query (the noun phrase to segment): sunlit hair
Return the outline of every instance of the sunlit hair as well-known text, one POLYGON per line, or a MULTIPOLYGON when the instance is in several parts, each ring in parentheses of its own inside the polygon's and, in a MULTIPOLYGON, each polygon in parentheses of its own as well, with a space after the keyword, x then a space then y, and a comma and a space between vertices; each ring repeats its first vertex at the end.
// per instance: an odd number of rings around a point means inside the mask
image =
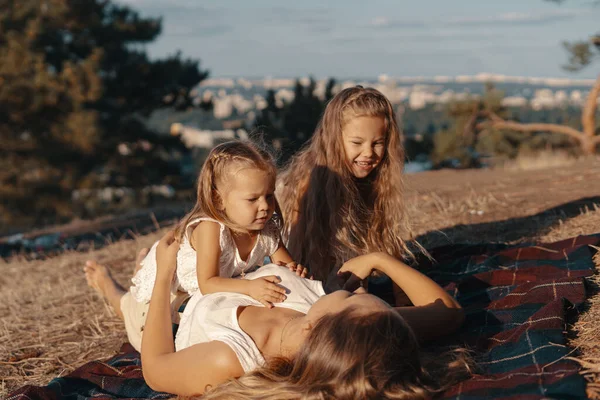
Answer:
POLYGON ((231 177, 240 170, 247 168, 258 169, 267 173, 274 183, 276 176, 276 167, 273 157, 257 143, 247 140, 236 140, 220 144, 213 148, 206 159, 199 174, 197 185, 197 200, 193 209, 182 220, 176 228, 176 238, 181 239, 185 233, 185 229, 192 220, 199 217, 207 217, 218 221, 235 231, 243 231, 243 229, 230 220, 220 206, 224 194, 231 189, 230 184, 231 177))
POLYGON ((313 136, 306 146, 297 154, 280 174, 276 192, 285 222, 285 233, 290 234, 287 247, 295 261, 308 266, 316 279, 325 280, 331 271, 352 257, 376 251, 383 251, 398 258, 413 256, 405 241, 412 235, 405 213, 403 194, 403 178, 404 152, 403 143, 392 104, 383 94, 374 89, 357 86, 340 91, 328 104, 313 136), (381 161, 375 170, 365 179, 355 178, 346 160, 342 134, 345 124, 352 119, 359 116, 380 117, 385 121, 385 150, 381 161))
POLYGON ((293 360, 281 358, 270 360, 266 366, 249 373, 237 379, 233 379, 207 392, 201 399, 263 399, 267 400, 292 399, 426 399, 469 375, 469 363, 464 353, 445 353, 430 357, 423 356, 413 332, 399 314, 392 310, 366 315, 351 308, 339 313, 326 315, 318 321, 293 360))

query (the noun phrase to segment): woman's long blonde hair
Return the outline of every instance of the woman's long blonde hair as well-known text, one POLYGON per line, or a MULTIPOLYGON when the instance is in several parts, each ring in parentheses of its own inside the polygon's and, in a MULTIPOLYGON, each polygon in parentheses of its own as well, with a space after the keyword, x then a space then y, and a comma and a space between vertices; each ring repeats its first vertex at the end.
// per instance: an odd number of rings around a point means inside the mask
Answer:
POLYGON ((339 313, 326 315, 316 324, 293 360, 273 359, 264 367, 227 382, 208 391, 202 398, 206 400, 227 399, 279 400, 284 399, 334 399, 339 400, 362 399, 425 399, 447 388, 470 374, 470 363, 465 351, 451 351, 427 357, 422 354, 413 332, 399 314, 392 310, 368 315, 359 312, 355 309, 349 309, 339 313))
POLYGON ((383 94, 374 89, 357 86, 343 90, 334 97, 327 106, 313 136, 305 148, 295 156, 279 176, 277 196, 285 222, 285 230, 289 237, 288 249, 295 261, 308 266, 316 279, 325 280, 333 269, 354 256, 376 251, 383 251, 397 258, 413 256, 405 241, 412 235, 405 213, 403 194, 403 178, 404 152, 403 143, 392 104, 383 94), (349 120, 359 116, 382 117, 386 123, 385 152, 379 165, 367 178, 359 180, 354 177, 346 161, 342 138, 342 130, 349 120))
POLYGON ((276 166, 273 158, 270 153, 261 147, 258 143, 248 140, 234 140, 217 145, 211 151, 205 161, 200 172, 197 183, 197 200, 194 207, 182 220, 178 225, 175 232, 175 237, 181 240, 189 223, 194 219, 200 217, 207 217, 218 221, 235 231, 244 231, 230 220, 219 205, 222 201, 220 191, 226 190, 230 178, 234 172, 244 168, 255 168, 265 172, 275 181, 276 175, 276 166))

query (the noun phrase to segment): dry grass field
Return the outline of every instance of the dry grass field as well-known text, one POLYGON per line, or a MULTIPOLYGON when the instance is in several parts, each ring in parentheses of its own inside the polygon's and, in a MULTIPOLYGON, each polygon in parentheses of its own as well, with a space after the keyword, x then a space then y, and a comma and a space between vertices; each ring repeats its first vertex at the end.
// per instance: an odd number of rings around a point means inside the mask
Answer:
MULTIPOLYGON (((510 243, 533 242, 550 242, 578 235, 600 232, 600 159, 583 159, 556 166, 551 163, 522 163, 492 170, 432 171, 407 176, 407 204, 417 239, 428 248, 449 243, 503 242, 510 243)), ((29 261, 17 259, 0 263, 0 398, 23 384, 45 385, 54 377, 65 374, 86 362, 112 356, 126 339, 123 325, 86 284, 82 271, 85 260, 92 258, 111 266, 116 279, 126 285, 134 265, 135 255, 140 248, 150 246, 167 228, 163 228, 157 232, 131 240, 122 240, 101 249, 86 252, 68 252, 46 260, 29 261)), ((589 300, 588 308, 570 328, 571 344, 575 350, 572 354, 583 366, 582 372, 589 381, 588 392, 591 398, 600 398, 600 295, 594 294, 589 300)))

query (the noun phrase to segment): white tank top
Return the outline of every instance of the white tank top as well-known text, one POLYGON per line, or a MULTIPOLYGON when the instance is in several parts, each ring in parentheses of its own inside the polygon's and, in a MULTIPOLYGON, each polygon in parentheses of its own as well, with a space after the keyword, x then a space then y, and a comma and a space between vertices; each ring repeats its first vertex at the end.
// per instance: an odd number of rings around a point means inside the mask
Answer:
MULTIPOLYGON (((202 296, 194 294, 189 301, 182 316, 175 340, 175 346, 178 351, 196 344, 214 341, 221 341, 228 345, 235 353, 245 372, 249 372, 264 364, 264 359, 254 341, 239 326, 237 314, 238 307, 249 306, 264 307, 261 303, 249 296, 237 293, 214 293, 202 296)), ((299 277, 287 268, 278 266, 274 264, 268 264, 255 271, 246 275, 243 279, 254 279, 269 275, 278 275, 281 279, 280 285, 287 289, 287 298, 283 303, 275 303, 275 307, 281 307, 291 309, 306 314, 312 305, 325 293, 321 282, 299 277)))

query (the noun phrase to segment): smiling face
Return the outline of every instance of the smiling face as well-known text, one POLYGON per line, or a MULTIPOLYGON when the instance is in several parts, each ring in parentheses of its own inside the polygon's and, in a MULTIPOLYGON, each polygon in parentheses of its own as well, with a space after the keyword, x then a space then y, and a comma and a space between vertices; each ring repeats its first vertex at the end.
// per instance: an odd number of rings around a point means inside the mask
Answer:
POLYGON ((248 231, 260 230, 264 228, 268 220, 272 217, 275 206, 275 199, 274 195, 275 183, 273 177, 268 173, 257 168, 244 168, 237 171, 233 171, 227 182, 226 187, 221 190, 222 196, 222 207, 228 219, 241 228, 248 231))
POLYGON ((342 131, 343 145, 347 164, 354 176, 359 179, 367 177, 380 163, 385 153, 386 135, 386 126, 385 119, 380 116, 356 116, 349 119, 344 125, 342 131))

